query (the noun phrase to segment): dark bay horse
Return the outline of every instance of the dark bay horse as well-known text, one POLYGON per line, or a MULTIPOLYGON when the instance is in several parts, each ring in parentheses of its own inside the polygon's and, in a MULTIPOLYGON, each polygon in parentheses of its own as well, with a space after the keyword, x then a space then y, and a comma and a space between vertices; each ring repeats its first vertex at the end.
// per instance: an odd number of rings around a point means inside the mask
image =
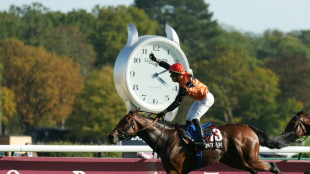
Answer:
MULTIPOLYGON (((179 132, 173 124, 161 121, 154 123, 154 119, 145 117, 138 114, 138 110, 131 111, 122 118, 108 137, 109 141, 114 144, 128 137, 139 136, 160 156, 164 168, 168 174, 185 174, 196 169, 196 153, 194 148, 185 143, 181 138, 179 132)), ((221 131, 223 142, 223 147, 215 149, 213 148, 203 149, 202 167, 206 166, 219 161, 232 167, 248 171, 253 174, 257 173, 257 171, 267 171, 280 174, 281 172, 274 163, 261 161, 259 158, 259 146, 265 146, 269 148, 281 148, 286 146, 283 142, 270 138, 261 131, 254 127, 242 124, 228 124, 216 127, 221 131)))
POLYGON ((299 111, 301 112, 296 113, 291 119, 288 123, 285 129, 282 133, 282 135, 291 132, 295 132, 299 139, 300 138, 306 136, 302 141, 304 141, 310 134, 310 117, 307 112, 303 111, 299 111))

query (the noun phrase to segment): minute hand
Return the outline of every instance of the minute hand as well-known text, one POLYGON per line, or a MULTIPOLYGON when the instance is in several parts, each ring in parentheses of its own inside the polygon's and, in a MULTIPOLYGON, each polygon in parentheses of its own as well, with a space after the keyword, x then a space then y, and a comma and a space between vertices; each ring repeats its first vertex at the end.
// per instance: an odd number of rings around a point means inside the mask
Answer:
POLYGON ((168 85, 161 77, 157 77, 160 82, 164 85, 167 86, 168 85))

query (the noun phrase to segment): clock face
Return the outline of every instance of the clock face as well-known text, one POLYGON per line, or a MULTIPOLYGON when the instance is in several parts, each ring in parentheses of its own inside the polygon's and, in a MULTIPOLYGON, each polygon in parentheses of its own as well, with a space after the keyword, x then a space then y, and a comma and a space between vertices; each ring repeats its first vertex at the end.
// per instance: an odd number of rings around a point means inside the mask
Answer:
POLYGON ((179 85, 171 80, 169 71, 159 66, 157 62, 152 61, 149 57, 149 55, 152 51, 154 53, 155 57, 161 61, 165 61, 171 65, 175 63, 180 63, 184 65, 187 70, 187 65, 188 65, 184 54, 174 45, 166 41, 149 41, 149 42, 142 44, 134 50, 129 59, 127 67, 127 75, 126 82, 128 89, 132 96, 139 106, 141 106, 151 111, 161 111, 165 109, 173 102, 177 94, 179 89, 179 85))

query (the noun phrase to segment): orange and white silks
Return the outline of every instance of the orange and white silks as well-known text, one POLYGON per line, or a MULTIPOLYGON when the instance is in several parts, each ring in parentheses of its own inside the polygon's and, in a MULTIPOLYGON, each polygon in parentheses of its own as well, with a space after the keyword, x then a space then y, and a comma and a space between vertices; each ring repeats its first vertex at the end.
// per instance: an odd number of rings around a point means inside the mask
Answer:
POLYGON ((192 80, 191 77, 187 75, 186 75, 179 81, 179 85, 182 87, 186 88, 187 92, 187 95, 195 99, 196 100, 202 100, 206 98, 207 94, 209 91, 208 87, 203 83, 198 80, 199 79, 194 79, 192 80), (187 85, 186 84, 191 81, 191 79, 193 83, 194 87, 187 87, 187 85))

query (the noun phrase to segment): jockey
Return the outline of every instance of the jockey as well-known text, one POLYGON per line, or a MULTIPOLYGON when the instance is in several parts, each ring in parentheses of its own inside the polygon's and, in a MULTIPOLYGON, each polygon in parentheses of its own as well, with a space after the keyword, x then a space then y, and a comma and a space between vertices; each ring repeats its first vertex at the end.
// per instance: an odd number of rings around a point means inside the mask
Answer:
POLYGON ((161 118, 168 112, 172 111, 180 105, 183 98, 187 95, 195 99, 194 103, 192 104, 186 117, 186 124, 190 124, 193 123, 196 129, 198 137, 198 141, 194 143, 199 147, 205 147, 206 143, 203 137, 203 131, 200 123, 200 119, 208 110, 212 106, 214 102, 214 97, 209 91, 208 87, 197 79, 193 77, 193 75, 185 71, 185 69, 183 65, 179 63, 176 63, 171 66, 168 63, 158 60, 152 52, 149 56, 151 60, 155 61, 162 67, 169 70, 172 81, 179 83, 179 91, 173 103, 169 106, 163 111, 157 114, 157 117, 161 118))

